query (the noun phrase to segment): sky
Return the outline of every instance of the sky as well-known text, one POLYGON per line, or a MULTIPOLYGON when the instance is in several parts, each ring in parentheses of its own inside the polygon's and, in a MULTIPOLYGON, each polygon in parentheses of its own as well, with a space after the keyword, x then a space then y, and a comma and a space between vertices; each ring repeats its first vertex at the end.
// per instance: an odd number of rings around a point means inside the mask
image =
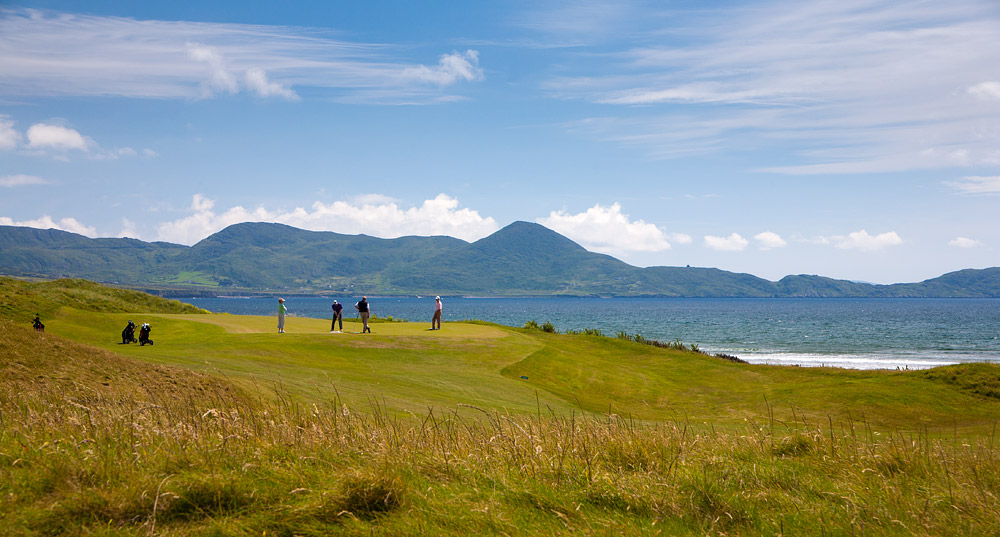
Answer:
POLYGON ((126 237, 191 245, 231 224, 248 221, 279 222, 305 229, 383 237, 447 235, 474 242, 517 220, 543 224, 584 246, 638 266, 704 266, 776 279, 795 273, 877 283, 916 282, 959 269, 1000 266, 1000 3, 995 0, 540 2, 260 2, 0 1, 0 224, 60 229, 94 237, 126 237))

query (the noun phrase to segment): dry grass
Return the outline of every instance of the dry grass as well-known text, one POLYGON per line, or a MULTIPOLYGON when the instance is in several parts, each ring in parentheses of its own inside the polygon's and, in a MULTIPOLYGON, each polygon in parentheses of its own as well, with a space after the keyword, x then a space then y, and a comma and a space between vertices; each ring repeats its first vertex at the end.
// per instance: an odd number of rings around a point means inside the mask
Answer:
POLYGON ((724 432, 679 421, 643 425, 615 415, 597 418, 547 413, 510 414, 463 406, 416 415, 391 414, 374 398, 365 409, 349 409, 336 399, 306 403, 277 391, 276 399, 259 400, 214 377, 144 364, 0 321, 0 352, 3 375, 0 396, 0 525, 9 535, 243 535, 500 534, 841 535, 1000 535, 1000 449, 993 436, 932 438, 920 432, 876 431, 863 419, 821 424, 773 423, 766 418, 724 432))

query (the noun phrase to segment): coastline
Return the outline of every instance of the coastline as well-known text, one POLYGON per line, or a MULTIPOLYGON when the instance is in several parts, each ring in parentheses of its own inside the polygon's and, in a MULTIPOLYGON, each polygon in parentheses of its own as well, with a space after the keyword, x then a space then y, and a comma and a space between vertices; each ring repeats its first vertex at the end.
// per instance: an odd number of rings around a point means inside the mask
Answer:
MULTIPOLYGON (((599 330, 604 336, 615 337, 621 332, 667 343, 678 341, 696 345, 705 352, 730 354, 754 364, 787 365, 859 369, 921 369, 967 362, 1000 362, 1000 299, 721 299, 547 298, 517 299, 490 297, 472 298, 443 296, 445 322, 480 320, 513 327, 523 327, 528 321, 550 322, 557 332, 599 330)), ((433 299, 408 297, 392 298, 368 296, 376 316, 429 323, 433 314, 433 299)), ((193 304, 212 311, 252 315, 274 315, 272 297, 244 299, 186 299, 193 304)), ((300 317, 328 318, 332 298, 288 297, 290 310, 300 317)))

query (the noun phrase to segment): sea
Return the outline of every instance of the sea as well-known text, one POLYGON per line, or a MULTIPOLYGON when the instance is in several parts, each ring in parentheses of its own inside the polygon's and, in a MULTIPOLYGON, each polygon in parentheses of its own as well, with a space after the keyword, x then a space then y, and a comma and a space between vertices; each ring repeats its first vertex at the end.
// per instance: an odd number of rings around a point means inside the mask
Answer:
MULTIPOLYGON (((920 369, 966 362, 1000 362, 1000 299, 976 299, 690 298, 493 298, 443 297, 443 322, 477 319, 520 328, 528 322, 551 323, 557 331, 597 329, 611 338, 622 332, 662 341, 697 345, 704 352, 734 355, 750 363, 862 369, 920 369)), ((434 297, 386 298, 368 297, 375 316, 429 323, 434 311, 434 297)), ((246 297, 186 298, 181 300, 214 312, 251 315, 274 315, 278 304, 275 298, 246 297)), ((357 316, 353 306, 360 297, 284 297, 291 316, 330 318, 333 298, 345 305, 344 319, 357 316)))

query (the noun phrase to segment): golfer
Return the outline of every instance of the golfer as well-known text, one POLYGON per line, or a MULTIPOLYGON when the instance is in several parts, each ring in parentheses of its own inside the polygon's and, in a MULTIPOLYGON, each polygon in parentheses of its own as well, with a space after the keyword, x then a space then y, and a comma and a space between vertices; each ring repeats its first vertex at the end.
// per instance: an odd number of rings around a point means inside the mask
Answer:
POLYGON ((368 323, 370 313, 370 309, 369 304, 367 301, 367 297, 363 296, 361 300, 355 304, 355 307, 358 311, 363 324, 363 328, 362 333, 371 333, 368 323))
POLYGON ((442 307, 443 309, 441 298, 440 296, 436 296, 435 309, 432 320, 432 325, 431 330, 441 330, 442 307))
POLYGON ((342 316, 342 312, 343 306, 335 299, 332 305, 333 317, 331 327, 331 332, 335 332, 339 333, 343 331, 342 316), (339 329, 335 328, 339 321, 339 329))
POLYGON ((278 302, 278 333, 285 333, 284 328, 285 316, 287 312, 287 308, 284 304, 284 299, 279 297, 278 302))

